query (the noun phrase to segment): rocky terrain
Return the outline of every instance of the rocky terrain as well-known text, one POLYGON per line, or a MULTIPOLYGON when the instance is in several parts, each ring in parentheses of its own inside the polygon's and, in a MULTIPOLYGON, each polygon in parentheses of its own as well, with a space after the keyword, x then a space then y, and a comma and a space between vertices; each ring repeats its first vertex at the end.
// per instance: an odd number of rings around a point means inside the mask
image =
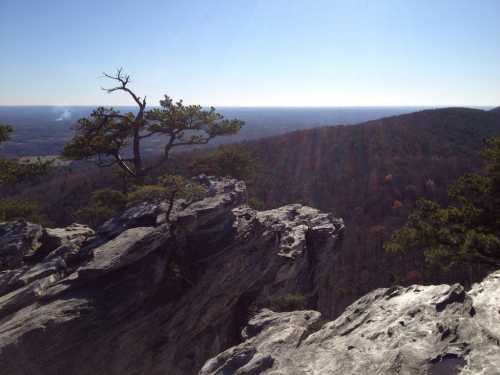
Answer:
POLYGON ((298 205, 289 205, 273 210, 258 212, 245 206, 246 192, 244 183, 227 179, 213 180, 205 178, 200 180, 207 188, 208 196, 186 208, 182 201, 178 201, 170 221, 165 218, 166 203, 140 203, 109 221, 96 231, 76 224, 67 228, 49 229, 26 222, 0 223, 0 361, 3 374, 196 374, 206 360, 242 340, 240 332, 254 312, 281 297, 301 294, 307 307, 318 309, 328 316, 330 308, 330 269, 341 246, 343 222, 315 209, 298 205))
POLYGON ((297 204, 260 212, 247 207, 245 183, 234 180, 199 177, 207 192, 206 198, 188 206, 179 200, 167 221, 167 203, 141 203, 131 207, 95 231, 77 224, 64 228, 53 229, 26 222, 0 223, 0 373, 17 375, 40 374, 175 374, 373 374, 497 374, 500 367, 500 272, 494 273, 467 293, 461 285, 416 286, 378 289, 356 301, 338 318, 335 312, 333 268, 339 255, 348 251, 343 244, 344 221, 315 209, 297 204), (300 311, 273 312, 268 307, 287 306, 282 301, 300 301, 300 311))
POLYGON ((442 375, 471 374, 494 375, 500 372, 500 271, 496 271, 468 292, 459 284, 451 285, 396 287, 388 289, 377 289, 363 297, 347 308, 345 312, 334 321, 325 322, 318 311, 300 311, 276 313, 266 309, 254 316, 242 332, 245 342, 225 351, 205 364, 199 375, 232 374, 354 374, 419 374, 442 375))

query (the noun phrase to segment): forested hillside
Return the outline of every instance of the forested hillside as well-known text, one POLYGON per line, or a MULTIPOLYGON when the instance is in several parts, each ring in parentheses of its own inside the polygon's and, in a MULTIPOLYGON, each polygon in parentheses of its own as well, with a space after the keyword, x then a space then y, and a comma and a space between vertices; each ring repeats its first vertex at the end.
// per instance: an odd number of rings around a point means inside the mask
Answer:
POLYGON ((264 168, 255 185, 256 194, 268 205, 277 205, 291 201, 306 201, 311 204, 332 209, 349 220, 362 212, 364 219, 376 220, 391 213, 395 199, 403 203, 413 201, 416 196, 431 195, 439 198, 450 181, 467 171, 478 167, 478 153, 485 138, 500 132, 500 116, 494 113, 478 110, 457 108, 425 111, 368 122, 357 126, 345 126, 327 127, 294 132, 283 136, 269 138, 247 144, 260 159, 264 168))
POLYGON ((464 108, 451 108, 425 111, 368 122, 357 126, 326 127, 296 132, 251 143, 247 146, 260 158, 261 171, 249 190, 269 208, 293 202, 301 202, 345 218, 347 228, 343 249, 332 272, 337 284, 334 293, 348 303, 358 296, 378 286, 386 286, 391 283, 436 282, 458 279, 467 282, 481 276, 481 271, 470 269, 455 269, 447 274, 437 270, 426 270, 420 254, 407 254, 404 259, 383 253, 382 244, 394 229, 402 225, 417 198, 424 197, 446 203, 448 186, 461 174, 482 168, 479 153, 485 138, 500 133, 500 117, 498 113, 464 108))

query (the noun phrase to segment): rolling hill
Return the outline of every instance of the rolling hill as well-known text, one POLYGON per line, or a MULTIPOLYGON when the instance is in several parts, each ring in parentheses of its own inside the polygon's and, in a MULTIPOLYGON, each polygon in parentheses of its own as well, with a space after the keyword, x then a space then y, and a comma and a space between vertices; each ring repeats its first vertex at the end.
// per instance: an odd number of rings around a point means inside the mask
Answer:
POLYGON ((436 270, 425 269, 421 254, 409 254, 403 258, 385 254, 381 246, 395 228, 401 226, 418 198, 424 197, 446 203, 448 186, 460 175, 481 168, 479 152, 486 137, 500 134, 500 115, 496 112, 462 108, 446 108, 390 117, 353 126, 326 127, 300 131, 252 142, 247 145, 260 160, 261 171, 250 187, 251 192, 269 208, 298 201, 345 218, 347 229, 343 248, 332 271, 332 292, 340 302, 339 311, 357 297, 378 286, 386 286, 392 283, 443 282, 458 279, 466 283, 474 281, 483 276, 483 270, 471 269, 453 270, 446 274, 436 270))

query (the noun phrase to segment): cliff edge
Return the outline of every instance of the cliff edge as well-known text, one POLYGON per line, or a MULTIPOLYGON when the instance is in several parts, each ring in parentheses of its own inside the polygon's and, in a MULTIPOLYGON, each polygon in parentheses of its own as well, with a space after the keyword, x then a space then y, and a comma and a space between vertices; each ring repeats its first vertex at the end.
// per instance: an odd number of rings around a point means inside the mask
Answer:
POLYGON ((81 225, 52 229, 25 222, 0 223, 0 360, 2 373, 14 375, 43 374, 196 374, 207 359, 242 341, 241 330, 255 312, 279 299, 292 295, 302 296, 304 306, 328 313, 329 295, 329 270, 339 248, 343 227, 343 221, 318 210, 300 205, 289 205, 273 210, 258 212, 245 205, 246 193, 245 183, 229 179, 200 178, 208 193, 205 198, 187 207, 181 201, 177 202, 170 221, 165 219, 167 203, 139 203, 110 220, 96 231, 81 225))

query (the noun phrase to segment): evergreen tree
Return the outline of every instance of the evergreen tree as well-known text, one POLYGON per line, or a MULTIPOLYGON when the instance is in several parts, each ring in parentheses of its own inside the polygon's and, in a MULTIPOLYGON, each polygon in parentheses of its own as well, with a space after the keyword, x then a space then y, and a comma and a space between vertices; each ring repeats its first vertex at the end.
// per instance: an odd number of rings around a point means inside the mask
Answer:
POLYGON ((142 184, 145 177, 168 160, 171 150, 176 147, 206 144, 216 137, 234 134, 241 129, 243 122, 235 119, 230 120, 226 119, 212 107, 207 110, 198 105, 184 105, 182 101, 175 102, 166 95, 160 102, 160 107, 146 110, 146 97, 139 97, 129 87, 131 76, 124 74, 120 68, 114 76, 103 73, 105 77, 117 82, 117 86, 105 90, 109 93, 122 91, 130 95, 138 108, 136 113, 122 113, 112 108, 100 107, 94 110, 89 117, 80 119, 75 127, 76 132, 73 138, 64 148, 63 155, 68 158, 78 160, 89 159, 95 161, 100 166, 106 166, 117 165, 134 178, 137 184, 142 184), (164 140, 162 155, 158 161, 150 165, 145 165, 143 161, 142 140, 151 137, 159 137, 164 140), (126 156, 130 153, 131 157, 126 156))
POLYGON ((500 137, 495 137, 486 141, 486 146, 481 154, 487 163, 485 173, 481 174, 468 174, 463 176, 449 189, 450 205, 443 207, 433 201, 425 200, 418 201, 417 207, 410 215, 407 224, 394 233, 392 237, 384 246, 387 252, 401 252, 413 249, 423 249, 426 260, 430 263, 438 265, 445 269, 461 264, 473 263, 496 267, 500 267, 500 137))

